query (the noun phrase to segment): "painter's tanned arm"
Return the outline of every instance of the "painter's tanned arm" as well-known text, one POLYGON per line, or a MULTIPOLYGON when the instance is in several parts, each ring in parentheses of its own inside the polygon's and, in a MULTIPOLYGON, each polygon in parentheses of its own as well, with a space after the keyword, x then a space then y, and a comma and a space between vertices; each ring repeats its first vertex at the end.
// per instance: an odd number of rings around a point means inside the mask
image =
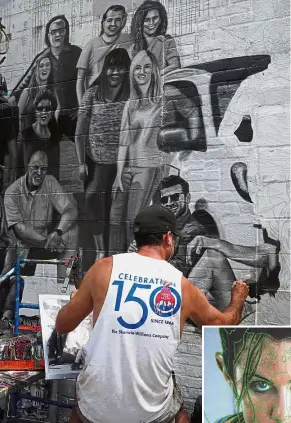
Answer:
POLYGON ((224 312, 221 312, 211 305, 208 301, 206 297, 197 287, 193 286, 189 280, 183 277, 182 284, 182 293, 183 301, 182 316, 185 321, 188 317, 199 326, 206 325, 217 325, 221 326, 228 325, 237 325, 241 318, 244 302, 248 295, 248 287, 243 281, 237 281, 235 285, 232 289, 231 302, 224 312))
POLYGON ((94 307, 93 323, 95 324, 95 322, 98 317, 104 302, 108 288, 112 267, 112 257, 107 257, 96 261, 94 265, 89 270, 81 282, 80 287, 72 298, 70 302, 59 311, 56 321, 56 331, 61 334, 64 333, 68 333, 72 331, 91 313, 94 307))
POLYGON ((55 327, 56 331, 60 334, 68 333, 72 331, 92 312, 93 308, 93 299, 91 291, 91 284, 94 283, 92 276, 92 272, 89 270, 82 281, 80 288, 68 304, 63 307, 59 312, 57 316, 55 327))

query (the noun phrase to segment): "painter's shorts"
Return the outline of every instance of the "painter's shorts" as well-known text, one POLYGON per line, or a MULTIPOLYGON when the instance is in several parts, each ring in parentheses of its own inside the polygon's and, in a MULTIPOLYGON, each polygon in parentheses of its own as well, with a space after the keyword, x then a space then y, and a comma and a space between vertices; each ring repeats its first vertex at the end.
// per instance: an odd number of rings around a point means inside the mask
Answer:
MULTIPOLYGON (((175 417, 180 410, 181 410, 183 403, 183 401, 181 391, 176 381, 176 378, 174 372, 172 374, 174 384, 173 395, 169 405, 166 411, 157 419, 149 423, 175 423, 175 417)), ((79 417, 83 423, 93 423, 85 417, 82 413, 78 406, 77 410, 79 417)))

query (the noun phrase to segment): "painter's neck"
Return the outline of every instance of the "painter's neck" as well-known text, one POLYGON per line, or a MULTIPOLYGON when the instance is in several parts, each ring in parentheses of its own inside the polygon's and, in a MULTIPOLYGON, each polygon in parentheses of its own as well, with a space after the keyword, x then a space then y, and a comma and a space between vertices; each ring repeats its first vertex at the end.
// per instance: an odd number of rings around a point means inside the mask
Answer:
POLYGON ((160 260, 165 260, 165 257, 159 246, 143 246, 138 249, 137 253, 143 256, 160 260))

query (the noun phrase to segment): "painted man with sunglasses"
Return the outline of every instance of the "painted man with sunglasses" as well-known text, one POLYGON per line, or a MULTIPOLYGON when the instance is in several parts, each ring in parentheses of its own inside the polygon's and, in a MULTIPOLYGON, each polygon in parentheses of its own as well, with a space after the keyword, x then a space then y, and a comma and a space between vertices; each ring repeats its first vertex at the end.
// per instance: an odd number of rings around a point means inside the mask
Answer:
POLYGON ((175 175, 171 175, 161 181, 158 191, 160 198, 161 205, 173 212, 176 218, 179 231, 183 233, 183 237, 178 241, 176 251, 174 256, 171 260, 171 263, 182 272, 185 277, 188 277, 192 269, 199 259, 198 255, 194 253, 189 261, 186 261, 187 255, 187 244, 199 235, 206 235, 207 232, 204 226, 191 213, 189 207, 190 198, 189 183, 179 176, 175 175))
MULTIPOLYGON (((164 207, 173 212, 177 220, 177 226, 180 232, 183 232, 183 238, 177 239, 175 253, 171 260, 171 264, 181 271, 185 277, 188 277, 192 269, 200 258, 197 254, 193 253, 190 260, 187 260, 187 246, 197 235, 206 235, 207 233, 205 228, 191 213, 189 207, 190 198, 189 185, 184 179, 176 175, 171 175, 161 181, 157 194, 154 198, 154 203, 159 203, 164 207)), ((133 242, 128 251, 135 251, 136 246, 133 242)))
MULTIPOLYGON (((205 235, 214 235, 201 222, 197 220, 194 214, 191 214, 189 207, 190 200, 189 185, 184 179, 176 175, 171 175, 161 181, 157 194, 154 199, 155 202, 160 202, 162 206, 173 212, 176 218, 179 231, 184 235, 175 241, 175 251, 170 261, 170 263, 182 272, 185 277, 189 278, 209 299, 219 310, 223 310, 230 301, 232 285, 235 275, 227 259, 221 252, 212 250, 206 251, 203 255, 192 246, 196 239, 205 238, 205 235)), ((136 245, 132 244, 128 251, 135 251, 136 245)))
MULTIPOLYGON (((198 248, 193 248, 192 245, 196 245, 195 241, 199 239, 208 239, 213 243, 219 241, 217 236, 213 237, 215 234, 215 228, 204 225, 190 212, 189 205, 190 201, 189 184, 182 178, 176 175, 172 175, 162 180, 159 189, 160 201, 162 205, 173 212, 176 216, 178 229, 184 235, 178 241, 176 251, 171 263, 177 268, 203 292, 208 298, 219 310, 223 310, 230 301, 232 285, 235 275, 225 255, 221 252, 217 250, 210 250, 205 251, 198 248)), ((215 224, 210 222, 210 225, 215 224)))

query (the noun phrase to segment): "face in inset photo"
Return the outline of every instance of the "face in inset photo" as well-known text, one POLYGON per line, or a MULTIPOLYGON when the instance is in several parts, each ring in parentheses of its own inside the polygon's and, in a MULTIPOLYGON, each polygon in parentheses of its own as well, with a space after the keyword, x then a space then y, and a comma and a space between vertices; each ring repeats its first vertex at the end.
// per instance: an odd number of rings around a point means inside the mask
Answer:
POLYGON ((211 423, 285 423, 291 422, 291 328, 285 327, 248 327, 230 328, 204 327, 203 332, 203 346, 204 368, 203 376, 204 412, 204 421, 211 423))

